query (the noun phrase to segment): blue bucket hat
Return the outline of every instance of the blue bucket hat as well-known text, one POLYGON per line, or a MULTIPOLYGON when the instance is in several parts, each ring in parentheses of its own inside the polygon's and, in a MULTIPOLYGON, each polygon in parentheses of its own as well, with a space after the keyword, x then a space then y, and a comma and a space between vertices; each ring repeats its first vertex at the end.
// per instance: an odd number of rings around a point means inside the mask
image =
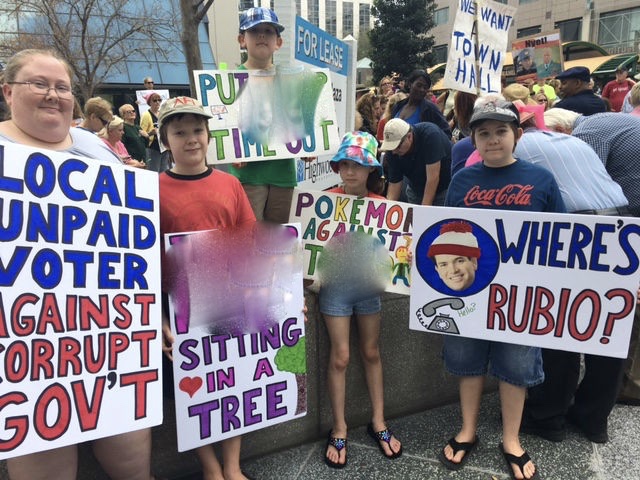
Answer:
POLYGON ((356 131, 349 132, 343 137, 342 142, 336 155, 331 159, 330 164, 334 172, 338 173, 339 170, 338 165, 341 160, 347 160, 355 162, 363 166, 371 167, 375 167, 382 176, 383 168, 376 158, 378 142, 374 136, 366 132, 356 131))
POLYGON ((244 32, 260 24, 265 23, 273 25, 280 34, 284 30, 284 26, 279 23, 279 20, 276 14, 273 10, 263 7, 256 7, 254 8, 249 8, 241 14, 240 23, 240 32, 244 32))

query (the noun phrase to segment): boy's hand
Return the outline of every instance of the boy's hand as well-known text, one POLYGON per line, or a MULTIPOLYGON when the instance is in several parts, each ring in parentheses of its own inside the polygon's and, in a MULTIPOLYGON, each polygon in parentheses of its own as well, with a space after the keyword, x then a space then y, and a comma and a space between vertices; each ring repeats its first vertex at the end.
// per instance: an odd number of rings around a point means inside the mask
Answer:
POLYGON ((311 157, 300 157, 301 160, 307 163, 311 162, 317 159, 317 157, 315 156, 311 157))
POLYGON ((244 168, 246 166, 246 162, 234 162, 232 164, 234 168, 239 168, 237 169, 244 168))

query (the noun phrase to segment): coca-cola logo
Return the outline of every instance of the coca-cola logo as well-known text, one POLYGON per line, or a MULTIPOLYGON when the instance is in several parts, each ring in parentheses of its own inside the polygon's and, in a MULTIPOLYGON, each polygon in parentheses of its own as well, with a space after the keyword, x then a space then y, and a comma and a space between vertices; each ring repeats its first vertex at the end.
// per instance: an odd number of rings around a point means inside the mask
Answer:
POLYGON ((476 205, 489 206, 503 206, 514 205, 525 206, 531 204, 531 191, 535 188, 531 185, 509 184, 500 188, 492 189, 482 189, 478 186, 475 186, 467 192, 464 198, 464 202, 465 206, 472 206, 476 205))

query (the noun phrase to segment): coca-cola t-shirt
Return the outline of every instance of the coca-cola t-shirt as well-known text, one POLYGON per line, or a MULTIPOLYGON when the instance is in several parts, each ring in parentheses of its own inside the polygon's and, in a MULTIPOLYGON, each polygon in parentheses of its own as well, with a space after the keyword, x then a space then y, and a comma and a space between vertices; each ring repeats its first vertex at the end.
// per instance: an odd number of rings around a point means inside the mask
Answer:
POLYGON ((517 160, 506 167, 492 168, 479 163, 458 172, 450 183, 445 202, 446 206, 469 208, 482 208, 565 213, 566 209, 557 184, 551 172, 541 167, 522 161, 517 160))

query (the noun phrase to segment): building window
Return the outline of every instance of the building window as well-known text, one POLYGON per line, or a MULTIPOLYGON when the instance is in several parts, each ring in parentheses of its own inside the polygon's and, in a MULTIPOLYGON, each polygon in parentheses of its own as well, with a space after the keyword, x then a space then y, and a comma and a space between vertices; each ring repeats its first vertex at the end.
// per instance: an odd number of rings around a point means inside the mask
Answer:
MULTIPOLYGON (((537 0, 519 0, 518 4, 526 4, 533 3, 537 0)), ((504 3, 506 3, 505 1, 504 3)))
POLYGON ((254 1, 252 0, 240 0, 239 9, 242 11, 249 9, 254 7, 254 1))
POLYGON ((449 19, 449 7, 444 7, 446 8, 439 9, 434 11, 434 17, 435 26, 446 24, 448 23, 449 19))
POLYGON ((359 28, 360 32, 365 32, 370 30, 370 23, 371 19, 370 14, 370 5, 366 4, 359 4, 359 28))
POLYGON ((599 22, 598 41, 597 43, 611 52, 613 49, 625 51, 635 51, 634 45, 640 40, 640 8, 635 8, 606 13, 601 13, 599 22))
POLYGON ((309 0, 307 6, 308 10, 307 15, 307 20, 315 26, 319 26, 319 0, 309 0))
POLYGON ((577 41, 581 39, 581 35, 582 19, 578 18, 564 21, 556 22, 554 28, 560 30, 560 37, 562 41, 577 41))
POLYGON ((343 37, 349 35, 353 35, 353 3, 349 2, 343 2, 343 37))
POLYGON ((296 0, 296 14, 297 16, 301 16, 301 0, 296 0))
POLYGON ((435 46, 433 49, 434 61, 436 64, 440 63, 444 63, 447 62, 448 54, 448 45, 441 45, 439 46, 435 46))
POLYGON ((326 0, 325 7, 325 30, 331 35, 335 37, 337 32, 336 25, 337 18, 336 11, 336 0, 326 0))
POLYGON ((520 38, 541 33, 541 26, 539 25, 537 26, 527 27, 522 29, 518 29, 517 34, 517 38, 520 38))

